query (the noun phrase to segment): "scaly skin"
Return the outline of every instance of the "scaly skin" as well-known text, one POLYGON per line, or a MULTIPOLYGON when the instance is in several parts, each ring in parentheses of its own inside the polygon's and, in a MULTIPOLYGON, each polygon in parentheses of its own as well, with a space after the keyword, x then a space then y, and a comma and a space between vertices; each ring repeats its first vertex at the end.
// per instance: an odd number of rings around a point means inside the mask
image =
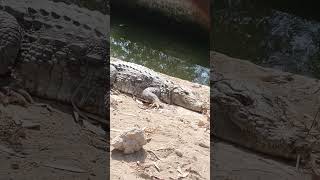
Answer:
POLYGON ((9 70, 9 66, 11 66, 13 76, 18 80, 20 86, 35 96, 73 104, 85 111, 105 118, 106 114, 105 96, 107 93, 107 84, 108 80, 107 67, 107 61, 109 49, 109 43, 107 39, 109 31, 109 17, 98 12, 86 10, 73 5, 67 5, 63 3, 55 3, 50 1, 36 0, 29 1, 19 0, 14 1, 6 0, 0 2, 0 37, 0 50, 1 54, 0 59, 0 74, 6 74, 9 70))
POLYGON ((211 68, 212 70, 210 79, 211 87, 210 97, 212 117, 214 128, 214 135, 219 138, 249 149, 272 156, 276 156, 293 160, 302 160, 307 167, 311 165, 316 174, 320 175, 319 157, 320 143, 320 123, 319 125, 320 101, 319 97, 320 91, 320 84, 319 80, 277 70, 258 66, 248 61, 229 57, 220 53, 211 51, 210 54, 211 68))
MULTIPOLYGON (((215 123, 215 127, 214 131, 217 136, 247 147, 254 150, 275 156, 277 156, 292 159, 296 158, 298 152, 297 151, 299 141, 303 141, 307 134, 301 129, 295 127, 294 122, 287 121, 288 112, 283 111, 283 107, 287 106, 286 101, 278 97, 273 97, 266 92, 261 92, 261 90, 253 85, 245 84, 245 87, 241 81, 227 80, 223 80, 213 84, 212 93, 212 98, 215 123)), ((300 148, 308 148, 306 147, 298 147, 300 148)))
POLYGON ((161 101, 166 103, 180 106, 194 111, 201 112, 204 110, 204 104, 200 100, 199 96, 187 89, 184 89, 178 85, 175 84, 159 74, 150 69, 143 66, 128 62, 127 62, 111 57, 110 64, 110 74, 111 84, 112 88, 116 89, 124 93, 130 94, 142 99, 150 103, 159 104, 161 101))
POLYGON ((316 174, 320 175, 319 167, 315 161, 319 157, 318 150, 320 148, 318 133, 313 132, 319 132, 318 125, 314 124, 313 126, 307 125, 308 123, 302 120, 297 119, 297 114, 289 101, 284 97, 280 96, 276 96, 247 81, 235 80, 226 80, 214 81, 211 86, 211 98, 214 123, 214 132, 215 136, 252 150, 270 155, 293 160, 297 160, 298 156, 310 165, 316 174))
POLYGON ((8 67, 13 65, 16 58, 17 57, 21 42, 22 36, 22 31, 19 25, 14 17, 7 13, 3 11, 0 11, 0 38, 1 36, 0 43, 0 63, 1 61, 0 68, 0 75, 4 75, 4 74, 8 73, 9 69, 8 67))

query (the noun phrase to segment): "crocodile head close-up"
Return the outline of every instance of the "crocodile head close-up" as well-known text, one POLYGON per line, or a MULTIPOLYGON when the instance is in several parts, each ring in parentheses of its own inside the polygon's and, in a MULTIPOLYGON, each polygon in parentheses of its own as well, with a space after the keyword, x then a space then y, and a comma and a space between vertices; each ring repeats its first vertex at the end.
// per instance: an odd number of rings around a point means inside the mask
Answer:
POLYGON ((231 80, 224 80, 213 84, 211 91, 211 98, 214 123, 214 133, 216 137, 221 138, 230 142, 261 153, 287 159, 296 159, 298 154, 305 158, 310 155, 310 143, 308 142, 307 133, 304 128, 297 123, 294 118, 294 113, 289 113, 293 116, 289 116, 287 112, 290 105, 284 97, 274 97, 253 85, 248 82, 231 80))
POLYGON ((171 101, 172 103, 180 106, 194 111, 201 112, 204 110, 205 103, 201 101, 200 95, 195 93, 195 92, 185 88, 179 87, 175 87, 171 92, 171 101))

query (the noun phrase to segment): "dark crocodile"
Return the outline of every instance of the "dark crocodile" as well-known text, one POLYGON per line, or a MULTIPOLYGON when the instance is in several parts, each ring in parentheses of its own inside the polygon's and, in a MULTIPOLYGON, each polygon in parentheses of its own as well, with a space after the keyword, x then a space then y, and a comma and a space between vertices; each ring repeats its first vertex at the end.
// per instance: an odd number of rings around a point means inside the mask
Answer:
POLYGON ((174 83, 161 75, 150 69, 143 66, 128 62, 127 62, 111 57, 110 64, 110 79, 112 88, 116 89, 124 93, 127 93, 135 96, 147 102, 152 103, 155 105, 160 105, 161 101, 168 104, 172 104, 180 106, 194 111, 201 112, 206 108, 204 103, 201 100, 198 94, 188 89, 182 87, 174 83))
POLYGON ((105 96, 107 92, 108 77, 107 70, 107 62, 109 51, 109 44, 108 40, 109 32, 109 16, 96 11, 91 11, 74 5, 70 5, 44 0, 2 0, 0 4, 0 74, 4 75, 11 71, 12 76, 20 86, 32 95, 44 98, 70 103, 86 112, 94 114, 102 117, 106 116, 105 96))
POLYGON ((319 92, 320 83, 319 80, 267 68, 263 68, 246 61, 236 59, 217 53, 211 52, 211 65, 215 67, 215 71, 211 73, 211 100, 212 115, 214 122, 214 135, 219 138, 249 149, 275 157, 293 160, 301 159, 313 168, 314 171, 319 175, 320 126, 318 121, 320 109, 319 92))
POLYGON ((307 139, 307 131, 296 124, 299 122, 294 122, 292 117, 295 113, 290 111, 290 104, 285 98, 278 96, 274 96, 267 91, 262 90, 253 83, 237 80, 221 80, 213 84, 211 92, 214 111, 215 125, 214 131, 217 136, 227 140, 254 150, 271 155, 291 159, 296 159, 298 154, 308 156, 311 151, 310 143, 307 139))

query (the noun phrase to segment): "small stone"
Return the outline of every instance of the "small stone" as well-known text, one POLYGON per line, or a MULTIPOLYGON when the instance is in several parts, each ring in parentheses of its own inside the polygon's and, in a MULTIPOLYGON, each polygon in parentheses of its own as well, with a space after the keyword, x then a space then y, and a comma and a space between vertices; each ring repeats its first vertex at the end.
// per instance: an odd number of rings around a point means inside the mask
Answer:
POLYGON ((199 120, 198 125, 200 127, 207 125, 206 124, 205 120, 199 120))
POLYGON ((176 149, 175 152, 180 158, 181 156, 182 158, 183 154, 180 150, 176 149))
POLYGON ((40 124, 39 123, 35 123, 27 120, 22 120, 22 127, 29 129, 40 130, 40 124))
POLYGON ((192 159, 195 161, 197 161, 197 157, 193 156, 192 159))

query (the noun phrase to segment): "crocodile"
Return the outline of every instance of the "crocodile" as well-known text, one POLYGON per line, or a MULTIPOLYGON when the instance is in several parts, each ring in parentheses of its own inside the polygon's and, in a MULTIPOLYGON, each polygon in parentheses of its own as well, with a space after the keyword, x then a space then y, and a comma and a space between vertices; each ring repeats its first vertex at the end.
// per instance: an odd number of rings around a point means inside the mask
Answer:
POLYGON ((257 151, 272 155, 291 159, 295 159, 300 151, 299 148, 303 149, 307 151, 309 147, 305 146, 309 143, 301 143, 306 140, 307 134, 303 128, 296 127, 294 123, 289 121, 287 116, 294 114, 293 112, 286 112, 289 108, 286 107, 289 105, 283 97, 273 97, 270 93, 266 92, 247 82, 243 82, 235 80, 220 80, 222 81, 215 82, 211 91, 212 96, 213 108, 215 123, 214 133, 217 136, 235 143, 257 151))
POLYGON ((214 123, 214 135, 219 138, 252 150, 275 157, 296 161, 297 168, 303 161, 306 167, 310 167, 317 175, 320 175, 319 164, 318 164, 320 145, 319 133, 320 127, 316 124, 309 125, 304 120, 298 121, 296 112, 292 111, 292 105, 285 97, 279 96, 275 96, 268 92, 262 90, 255 85, 250 83, 237 80, 223 80, 215 82, 211 91, 212 98, 211 98, 214 123))
POLYGON ((213 133, 215 137, 232 143, 250 150, 274 157, 296 161, 299 166, 299 162, 305 162, 306 167, 311 167, 316 174, 320 174, 319 168, 320 132, 320 126, 317 121, 319 114, 319 93, 318 89, 320 85, 318 80, 302 76, 257 66, 249 62, 243 61, 225 56, 211 54, 212 58, 211 65, 216 67, 211 76, 216 76, 219 71, 220 77, 211 77, 210 99, 212 116, 214 126, 213 133))
POLYGON ((14 81, 14 86, 19 87, 34 96, 58 101, 70 104, 75 108, 106 120, 106 99, 108 79, 109 78, 107 61, 109 57, 109 16, 96 11, 91 11, 74 5, 70 5, 60 2, 54 2, 46 0, 1 0, 0 5, 0 73, 1 77, 9 75, 14 81))
POLYGON ((199 94, 193 92, 189 89, 181 87, 180 85, 176 84, 158 73, 144 66, 125 61, 112 57, 110 59, 110 85, 112 89, 115 89, 121 92, 129 94, 141 99, 146 102, 151 103, 151 106, 155 106, 158 107, 163 106, 163 103, 177 105, 185 108, 191 110, 198 112, 202 112, 205 108, 205 104, 200 100, 199 94))

